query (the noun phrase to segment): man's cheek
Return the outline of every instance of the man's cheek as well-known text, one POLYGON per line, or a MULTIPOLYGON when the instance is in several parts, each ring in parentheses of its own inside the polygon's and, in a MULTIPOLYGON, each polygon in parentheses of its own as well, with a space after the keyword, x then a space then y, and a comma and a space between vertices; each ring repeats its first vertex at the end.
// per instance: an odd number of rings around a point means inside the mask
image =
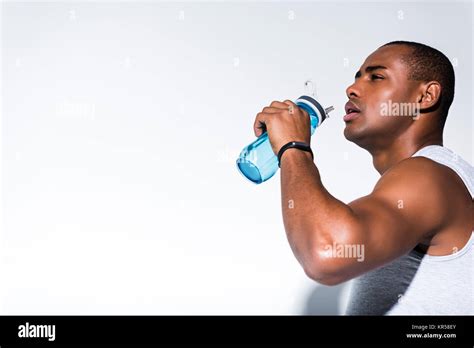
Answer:
POLYGON ((377 116, 386 116, 390 115, 391 108, 394 102, 398 102, 399 98, 392 89, 389 88, 378 92, 376 99, 374 98, 373 109, 377 116))

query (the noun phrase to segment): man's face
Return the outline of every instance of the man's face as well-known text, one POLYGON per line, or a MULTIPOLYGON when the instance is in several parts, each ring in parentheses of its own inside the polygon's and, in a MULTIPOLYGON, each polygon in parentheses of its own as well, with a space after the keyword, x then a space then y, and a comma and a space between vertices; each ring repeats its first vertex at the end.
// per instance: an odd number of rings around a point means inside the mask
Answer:
POLYGON ((413 121, 412 117, 394 116, 383 116, 388 106, 397 103, 413 103, 417 102, 416 90, 419 85, 416 81, 408 80, 408 69, 400 59, 401 55, 409 52, 410 48, 400 45, 393 45, 380 48, 368 56, 355 77, 355 82, 347 88, 346 93, 349 99, 360 112, 345 116, 345 124, 344 135, 349 140, 364 148, 378 148, 390 144, 411 125, 413 121))

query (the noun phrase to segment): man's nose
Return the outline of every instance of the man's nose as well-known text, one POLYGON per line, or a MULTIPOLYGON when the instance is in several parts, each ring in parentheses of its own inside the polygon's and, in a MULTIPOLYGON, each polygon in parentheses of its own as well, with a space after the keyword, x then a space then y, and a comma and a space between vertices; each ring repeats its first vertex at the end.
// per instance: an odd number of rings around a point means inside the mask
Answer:
POLYGON ((354 82, 354 83, 347 87, 346 92, 347 97, 350 99, 352 98, 350 97, 360 97, 360 95, 359 88, 356 86, 356 82, 354 82))

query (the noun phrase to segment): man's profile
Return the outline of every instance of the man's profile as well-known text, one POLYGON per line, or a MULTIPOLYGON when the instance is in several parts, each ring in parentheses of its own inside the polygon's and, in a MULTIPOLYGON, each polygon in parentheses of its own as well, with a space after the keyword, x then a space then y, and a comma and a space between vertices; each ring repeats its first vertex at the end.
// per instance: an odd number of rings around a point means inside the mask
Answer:
MULTIPOLYGON (((474 314, 473 264, 474 254, 474 168, 454 152, 443 146, 443 130, 454 95, 454 70, 448 58, 440 51, 420 43, 401 41, 394 41, 382 46, 369 55, 356 74, 354 83, 347 88, 346 93, 349 100, 345 108, 345 138, 371 153, 374 168, 382 175, 370 194, 346 204, 331 195, 323 186, 317 166, 307 152, 292 148, 285 151, 281 159, 281 187, 283 220, 288 240, 295 256, 309 277, 322 284, 333 285, 354 279, 347 314, 363 315, 406 314, 474 314)), ((273 102, 255 117, 254 131, 257 136, 262 132, 260 125, 264 123, 275 153, 288 142, 295 141, 310 144, 309 121, 308 115, 289 100, 273 102), (288 107, 295 107, 294 112, 288 113, 288 107)))

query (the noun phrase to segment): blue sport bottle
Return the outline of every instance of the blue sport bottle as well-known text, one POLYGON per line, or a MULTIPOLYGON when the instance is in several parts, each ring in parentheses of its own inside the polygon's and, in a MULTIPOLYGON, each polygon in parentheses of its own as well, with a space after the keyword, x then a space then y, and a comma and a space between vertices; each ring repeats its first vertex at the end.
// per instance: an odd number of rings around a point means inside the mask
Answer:
MULTIPOLYGON (((237 161, 237 167, 242 174, 253 183, 259 184, 271 178, 279 169, 277 157, 273 151, 266 131, 254 141, 243 149, 237 161)), ((311 120, 311 136, 317 127, 328 117, 328 113, 334 109, 332 106, 325 109, 313 98, 304 94, 295 101, 296 105, 308 112, 311 120)))

